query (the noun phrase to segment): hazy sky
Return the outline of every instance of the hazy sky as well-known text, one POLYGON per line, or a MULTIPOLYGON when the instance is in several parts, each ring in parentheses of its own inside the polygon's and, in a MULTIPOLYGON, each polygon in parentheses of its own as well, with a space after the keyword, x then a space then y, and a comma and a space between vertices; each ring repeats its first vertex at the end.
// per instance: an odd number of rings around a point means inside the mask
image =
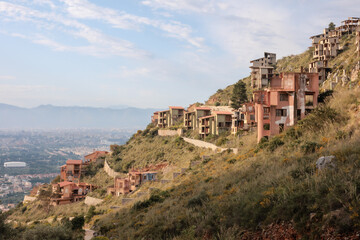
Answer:
POLYGON ((272 0, 117 0, 10 0, 0 2, 0 102, 27 107, 33 107, 41 104, 95 106, 129 105, 139 107, 165 107, 169 105, 187 105, 197 101, 202 102, 218 89, 233 83, 240 79, 249 75, 249 61, 262 56, 264 51, 275 52, 280 57, 303 52, 310 46, 309 36, 320 33, 332 20, 337 25, 349 16, 360 15, 360 0, 272 0))

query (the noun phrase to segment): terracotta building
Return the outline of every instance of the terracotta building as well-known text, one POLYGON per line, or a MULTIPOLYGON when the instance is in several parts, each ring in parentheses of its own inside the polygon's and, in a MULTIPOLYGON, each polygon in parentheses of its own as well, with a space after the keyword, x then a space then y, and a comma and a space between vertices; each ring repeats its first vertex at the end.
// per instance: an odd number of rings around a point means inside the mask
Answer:
POLYGON ((224 132, 230 132, 232 124, 232 117, 233 113, 231 112, 219 111, 213 111, 212 115, 199 118, 199 131, 200 137, 204 138, 209 135, 218 135, 224 132))
POLYGON ((83 168, 83 164, 82 160, 67 160, 66 165, 61 166, 60 177, 62 181, 68 181, 75 182, 79 182, 82 174, 84 170, 83 168))
POLYGON ((159 111, 156 111, 156 113, 155 111, 151 117, 151 122, 155 125, 159 124, 158 123, 159 111))
POLYGON ((118 177, 114 179, 114 186, 110 187, 107 189, 107 193, 112 195, 119 196, 122 194, 127 194, 131 192, 136 190, 141 184, 143 184, 148 181, 152 181, 156 180, 156 178, 157 172, 151 171, 130 171, 127 177, 123 178, 124 177, 118 177))
POLYGON ((287 128, 294 125, 299 120, 303 118, 317 106, 317 99, 319 92, 319 82, 318 73, 282 73, 278 76, 273 77, 270 82, 270 87, 261 91, 254 91, 253 98, 255 105, 255 119, 257 123, 258 140, 259 142, 261 138, 273 136, 280 133, 287 128))
POLYGON ((272 76, 274 67, 273 67, 276 63, 276 54, 272 53, 265 52, 263 57, 249 62, 253 64, 250 66, 251 70, 251 86, 255 89, 259 90, 268 86, 269 80, 272 76))
POLYGON ((57 196, 50 199, 50 205, 55 205, 53 206, 67 204, 84 200, 86 197, 87 193, 92 191, 94 187, 90 184, 82 183, 77 183, 66 181, 58 183, 52 185, 53 195, 57 196))
POLYGON ((184 113, 184 108, 182 107, 171 106, 170 105, 169 110, 159 111, 158 120, 158 127, 163 128, 169 127, 173 126, 182 121, 183 121, 184 113))
POLYGON ((199 127, 199 118, 211 115, 211 108, 205 107, 195 107, 193 111, 185 112, 184 117, 184 126, 188 129, 192 129, 192 130, 200 128, 199 127))
POLYGON ((85 156, 84 157, 84 164, 89 164, 87 163, 95 162, 101 157, 103 157, 107 155, 109 153, 106 151, 94 151, 94 152, 85 156))

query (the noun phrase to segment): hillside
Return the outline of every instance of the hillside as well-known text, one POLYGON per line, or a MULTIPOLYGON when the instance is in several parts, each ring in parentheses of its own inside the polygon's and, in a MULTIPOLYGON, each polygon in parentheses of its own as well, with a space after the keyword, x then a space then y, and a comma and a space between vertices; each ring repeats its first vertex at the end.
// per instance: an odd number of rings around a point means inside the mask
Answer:
MULTIPOLYGON (((127 195, 116 196, 106 195, 106 189, 113 184, 113 180, 103 170, 103 164, 91 165, 91 171, 81 180, 97 185, 98 189, 88 195, 104 200, 93 209, 82 202, 50 208, 46 203, 46 195, 50 191, 43 191, 43 200, 20 205, 9 213, 8 220, 17 227, 19 234, 42 225, 56 227, 61 226, 63 218, 79 216, 86 216, 88 225, 106 239, 280 239, 356 239, 359 231, 360 209, 360 80, 357 68, 360 58, 354 54, 353 35, 341 39, 341 53, 330 61, 333 71, 329 81, 344 73, 348 80, 339 82, 334 87, 332 96, 327 97, 324 102, 305 118, 279 135, 256 144, 256 133, 251 131, 233 136, 220 136, 216 141, 224 142, 224 147, 232 147, 231 143, 240 149, 236 154, 229 149, 222 152, 197 147, 188 143, 181 137, 174 136, 169 137, 157 136, 157 129, 150 124, 145 130, 139 130, 124 146, 111 145, 112 153, 104 158, 114 170, 124 174, 133 169, 138 169, 162 163, 167 165, 158 172, 158 181, 147 182, 134 191, 127 195), (316 165, 318 159, 325 156, 332 158, 323 169, 316 165), (26 227, 18 223, 27 223, 26 227)), ((287 57, 277 61, 276 71, 294 71, 307 66, 311 59, 311 49, 301 54, 287 57)), ((207 103, 211 105, 227 105, 232 91, 232 84, 211 96, 207 103)), ((321 86, 323 91, 327 90, 327 81, 321 86)), ((243 80, 248 84, 249 78, 243 80)))

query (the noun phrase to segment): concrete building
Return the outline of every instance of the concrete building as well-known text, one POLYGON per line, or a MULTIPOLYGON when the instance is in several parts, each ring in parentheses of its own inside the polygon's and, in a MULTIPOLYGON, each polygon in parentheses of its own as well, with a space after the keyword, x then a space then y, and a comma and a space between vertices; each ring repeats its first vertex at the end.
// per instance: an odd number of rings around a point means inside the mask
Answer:
POLYGON ((255 105, 255 119, 257 123, 258 141, 262 138, 277 135, 287 128, 294 125, 299 120, 303 118, 317 106, 317 99, 319 92, 319 82, 318 73, 304 73, 303 71, 300 73, 282 73, 278 76, 273 77, 269 88, 259 91, 254 91, 253 98, 255 105))
POLYGON ((211 115, 211 108, 205 107, 195 107, 193 111, 185 112, 184 117, 184 125, 187 129, 191 130, 198 129, 199 127, 199 118, 211 115))
POLYGON ((335 36, 329 36, 329 34, 322 34, 325 36, 316 40, 315 42, 313 37, 313 48, 314 46, 313 55, 313 60, 309 65, 309 72, 312 73, 318 73, 319 77, 319 83, 321 83, 326 80, 326 78, 329 72, 331 72, 331 68, 329 66, 329 60, 337 56, 339 50, 339 46, 340 42, 339 37, 335 36))
POLYGON ((169 110, 159 111, 158 116, 158 127, 160 128, 164 128, 173 126, 183 121, 184 113, 184 109, 183 107, 171 106, 170 105, 169 110))
POLYGON ((214 111, 213 110, 212 115, 199 118, 199 133, 201 138, 204 138, 209 135, 218 135, 224 132, 230 132, 232 124, 232 117, 233 113, 231 112, 219 111, 214 111))
POLYGON ((264 88, 268 86, 269 82, 269 80, 272 76, 274 67, 273 67, 276 63, 276 54, 272 53, 265 52, 263 58, 260 58, 249 62, 253 64, 250 66, 251 70, 251 86, 255 89, 259 90, 264 88))
POLYGON ((235 111, 233 115, 232 116, 232 122, 231 133, 235 135, 239 130, 247 130, 251 127, 255 126, 255 111, 254 104, 250 102, 251 103, 246 103, 242 105, 242 107, 235 111))
POLYGON ((340 26, 335 28, 338 34, 338 36, 341 36, 346 34, 350 34, 356 31, 356 29, 358 26, 360 22, 360 18, 358 17, 350 17, 346 20, 342 21, 340 26))

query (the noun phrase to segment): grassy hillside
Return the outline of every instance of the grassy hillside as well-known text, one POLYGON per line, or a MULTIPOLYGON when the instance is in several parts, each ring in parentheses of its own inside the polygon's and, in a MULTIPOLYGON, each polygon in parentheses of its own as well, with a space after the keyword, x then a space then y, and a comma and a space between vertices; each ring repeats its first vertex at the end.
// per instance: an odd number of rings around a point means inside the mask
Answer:
POLYGON ((153 193, 151 197, 128 208, 103 216, 96 224, 96 229, 106 236, 124 239, 140 238, 145 235, 150 239, 166 238, 185 239, 205 238, 210 239, 237 239, 244 234, 250 236, 259 229, 271 223, 282 221, 291 223, 297 234, 304 236, 319 237, 326 228, 334 234, 351 234, 358 226, 360 207, 358 200, 360 196, 360 168, 356 167, 360 164, 360 90, 340 89, 330 101, 299 124, 281 135, 238 154, 227 153, 214 155, 211 160, 189 170, 179 179, 182 183, 153 193), (326 155, 336 155, 336 168, 320 171, 316 170, 315 165, 317 158, 326 155))

